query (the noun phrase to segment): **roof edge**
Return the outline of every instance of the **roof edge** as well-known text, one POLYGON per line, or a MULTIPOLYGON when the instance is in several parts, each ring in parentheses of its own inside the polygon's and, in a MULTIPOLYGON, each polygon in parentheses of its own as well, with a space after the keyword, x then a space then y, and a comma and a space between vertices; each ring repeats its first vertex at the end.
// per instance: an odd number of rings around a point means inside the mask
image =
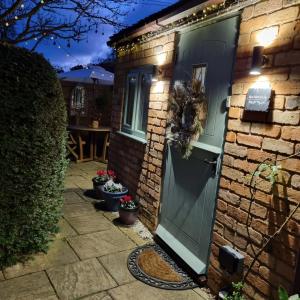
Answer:
POLYGON ((143 31, 143 30, 147 31, 151 26, 152 30, 158 29, 162 26, 158 23, 165 21, 170 18, 177 14, 179 14, 194 7, 206 2, 209 2, 209 0, 180 0, 172 5, 167 7, 162 10, 155 13, 147 17, 128 27, 123 29, 117 33, 111 36, 107 44, 110 47, 120 40, 129 36, 127 35, 133 35, 143 31))

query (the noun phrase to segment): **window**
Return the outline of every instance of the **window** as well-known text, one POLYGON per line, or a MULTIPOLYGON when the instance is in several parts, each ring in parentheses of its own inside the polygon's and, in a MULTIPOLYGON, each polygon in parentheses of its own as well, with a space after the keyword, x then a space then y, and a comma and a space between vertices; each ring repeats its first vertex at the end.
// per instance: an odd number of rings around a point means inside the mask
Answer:
POLYGON ((84 87, 80 86, 77 86, 73 89, 71 99, 71 104, 70 109, 71 115, 84 115, 85 113, 85 91, 84 87))
POLYGON ((123 123, 122 130, 126 133, 134 135, 141 138, 145 138, 146 136, 149 97, 151 84, 153 68, 151 67, 145 67, 143 68, 135 69, 128 73, 127 77, 126 90, 126 94, 124 106, 123 117, 123 123))

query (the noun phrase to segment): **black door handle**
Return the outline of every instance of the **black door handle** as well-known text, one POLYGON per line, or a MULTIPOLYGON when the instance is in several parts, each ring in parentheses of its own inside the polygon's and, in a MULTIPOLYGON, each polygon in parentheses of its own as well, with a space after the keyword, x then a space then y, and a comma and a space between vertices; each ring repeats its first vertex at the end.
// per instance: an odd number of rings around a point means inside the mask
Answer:
POLYGON ((218 164, 218 159, 217 159, 213 161, 207 160, 209 159, 204 159, 203 162, 208 165, 211 166, 211 170, 213 177, 215 177, 217 172, 218 164))
POLYGON ((204 159, 204 162, 207 164, 215 166, 217 165, 217 160, 213 161, 209 161, 208 159, 204 159))

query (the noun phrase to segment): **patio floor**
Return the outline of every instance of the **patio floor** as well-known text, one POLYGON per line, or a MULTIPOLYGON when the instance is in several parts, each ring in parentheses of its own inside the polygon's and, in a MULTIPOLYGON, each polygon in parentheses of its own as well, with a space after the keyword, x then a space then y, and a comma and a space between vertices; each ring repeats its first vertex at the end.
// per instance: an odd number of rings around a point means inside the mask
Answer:
POLYGON ((25 264, 19 264, 0 272, 0 300, 47 300, 68 299, 105 300, 124 300, 128 299, 149 300, 153 299, 158 300, 197 300, 212 299, 203 289, 198 289, 183 291, 170 291, 154 288, 137 281, 127 270, 127 257, 131 249, 148 242, 132 229, 116 225, 113 221, 117 217, 116 213, 109 213, 95 210, 90 198, 84 197, 84 190, 92 188, 91 179, 99 168, 105 169, 106 165, 94 162, 71 164, 68 170, 65 185, 65 195, 64 216, 60 222, 60 231, 47 254, 38 254, 30 261, 25 264))

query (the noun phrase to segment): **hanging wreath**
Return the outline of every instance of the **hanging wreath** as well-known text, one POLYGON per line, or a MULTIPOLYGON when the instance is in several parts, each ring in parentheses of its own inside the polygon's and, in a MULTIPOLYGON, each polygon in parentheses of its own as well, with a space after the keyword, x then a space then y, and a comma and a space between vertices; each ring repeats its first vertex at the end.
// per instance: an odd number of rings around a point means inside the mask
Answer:
POLYGON ((168 142, 180 150, 183 158, 188 160, 193 150, 192 142, 197 140, 204 131, 204 126, 207 115, 207 103, 204 89, 200 80, 196 79, 184 84, 176 85, 175 86, 169 100, 169 114, 167 126, 167 136, 168 142))

